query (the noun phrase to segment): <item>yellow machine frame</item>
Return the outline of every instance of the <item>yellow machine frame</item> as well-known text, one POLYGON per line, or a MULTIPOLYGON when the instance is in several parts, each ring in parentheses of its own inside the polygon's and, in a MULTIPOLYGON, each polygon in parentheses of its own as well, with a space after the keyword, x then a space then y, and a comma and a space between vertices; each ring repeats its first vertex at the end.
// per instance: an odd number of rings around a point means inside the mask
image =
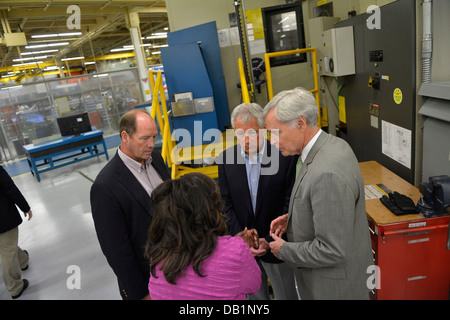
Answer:
MULTIPOLYGON (((266 69, 266 82, 269 98, 269 102, 273 97, 273 90, 270 61, 270 58, 311 52, 312 56, 312 60, 314 83, 314 89, 309 91, 314 94, 317 104, 319 111, 318 123, 320 127, 328 126, 327 122, 326 111, 323 115, 320 108, 319 85, 319 80, 317 66, 317 55, 316 48, 306 48, 304 49, 300 49, 284 51, 269 53, 264 54, 264 57, 266 69)), ((246 83, 245 76, 242 59, 239 58, 238 61, 239 71, 241 83, 246 83)), ((241 84, 243 101, 244 102, 250 103, 250 97, 247 86, 241 84)))

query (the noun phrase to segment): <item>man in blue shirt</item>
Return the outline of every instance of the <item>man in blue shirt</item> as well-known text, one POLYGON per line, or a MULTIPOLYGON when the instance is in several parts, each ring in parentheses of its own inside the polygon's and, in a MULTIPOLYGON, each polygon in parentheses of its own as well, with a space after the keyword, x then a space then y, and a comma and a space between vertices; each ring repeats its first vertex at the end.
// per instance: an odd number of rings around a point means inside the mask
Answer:
POLYGON ((267 280, 269 278, 276 299, 298 299, 293 272, 285 263, 278 259, 270 252, 268 244, 272 240, 269 234, 270 222, 275 218, 287 212, 290 196, 295 178, 295 168, 298 156, 285 157, 264 138, 263 122, 263 109, 256 103, 243 103, 235 108, 231 115, 231 121, 239 142, 236 146, 229 148, 222 153, 218 160, 219 174, 219 185, 224 203, 224 215, 230 234, 234 235, 246 229, 256 229, 259 236, 259 248, 250 248, 262 271, 262 283, 261 288, 256 294, 251 296, 250 299, 269 299, 267 280))

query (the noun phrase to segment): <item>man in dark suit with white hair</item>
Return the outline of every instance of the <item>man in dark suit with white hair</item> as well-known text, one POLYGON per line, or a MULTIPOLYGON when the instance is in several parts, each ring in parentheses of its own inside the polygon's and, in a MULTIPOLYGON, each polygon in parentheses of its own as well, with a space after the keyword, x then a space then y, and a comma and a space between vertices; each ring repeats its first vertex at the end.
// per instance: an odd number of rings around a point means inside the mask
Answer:
POLYGON ((229 232, 234 235, 245 229, 256 229, 259 236, 259 249, 250 248, 256 258, 262 273, 262 281, 261 290, 248 298, 257 300, 269 299, 267 281, 268 277, 274 292, 275 299, 291 300, 298 299, 293 272, 285 263, 273 256, 269 249, 268 242, 273 240, 269 234, 270 221, 287 212, 291 192, 295 177, 295 164, 298 156, 283 157, 276 148, 264 138, 263 121, 263 108, 255 103, 243 103, 235 108, 231 115, 231 121, 239 142, 236 146, 229 148, 222 153, 221 164, 219 164, 219 185, 225 206, 223 211, 229 232))

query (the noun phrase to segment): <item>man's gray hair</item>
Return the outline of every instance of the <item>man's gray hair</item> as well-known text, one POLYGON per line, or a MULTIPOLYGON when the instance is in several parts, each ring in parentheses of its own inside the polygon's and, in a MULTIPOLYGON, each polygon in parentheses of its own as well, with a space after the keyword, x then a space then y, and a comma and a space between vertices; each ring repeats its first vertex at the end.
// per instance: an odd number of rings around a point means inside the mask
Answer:
POLYGON ((306 123, 311 127, 318 125, 318 110, 317 103, 313 94, 304 88, 294 88, 296 89, 286 90, 279 93, 268 103, 264 109, 264 116, 265 118, 271 109, 275 108, 275 116, 278 121, 285 122, 291 122, 291 126, 294 127, 297 121, 301 116, 305 117, 306 123))
POLYGON ((255 103, 243 103, 234 108, 231 115, 231 124, 234 129, 235 127, 235 120, 239 118, 242 123, 246 123, 252 119, 252 117, 256 119, 261 129, 264 125, 264 119, 263 108, 259 104, 255 103))

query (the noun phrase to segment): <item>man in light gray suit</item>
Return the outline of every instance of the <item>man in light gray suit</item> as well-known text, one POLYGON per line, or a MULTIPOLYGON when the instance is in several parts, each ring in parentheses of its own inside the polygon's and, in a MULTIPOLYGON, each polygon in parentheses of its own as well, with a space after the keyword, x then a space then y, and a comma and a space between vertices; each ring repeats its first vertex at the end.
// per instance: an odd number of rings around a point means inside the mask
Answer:
POLYGON ((343 140, 321 130, 317 125, 318 109, 314 96, 307 90, 300 88, 281 92, 272 99, 265 108, 265 127, 271 131, 271 143, 277 145, 284 156, 298 154, 300 155, 297 167, 297 177, 292 191, 288 213, 272 221, 271 228, 271 235, 274 240, 270 245, 272 253, 294 268, 301 299, 369 299, 369 291, 366 283, 371 274, 366 273, 368 266, 373 264, 368 226, 365 208, 364 186, 358 162, 350 146, 343 140), (287 231, 287 243, 280 236, 287 231))

